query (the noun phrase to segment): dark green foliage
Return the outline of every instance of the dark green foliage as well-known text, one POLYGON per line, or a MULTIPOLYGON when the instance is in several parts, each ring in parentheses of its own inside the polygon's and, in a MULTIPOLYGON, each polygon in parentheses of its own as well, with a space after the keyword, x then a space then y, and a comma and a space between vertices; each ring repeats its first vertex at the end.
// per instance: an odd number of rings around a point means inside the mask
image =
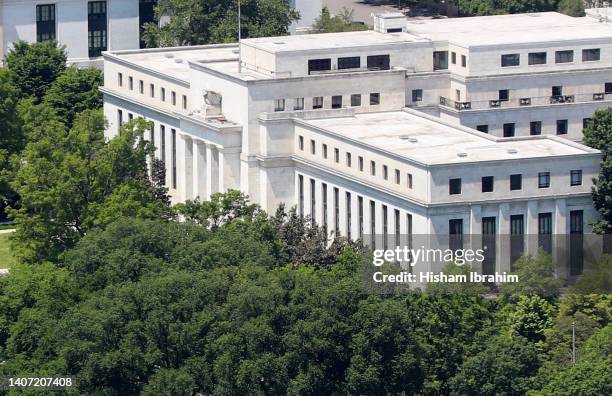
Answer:
POLYGON ((369 28, 364 24, 356 23, 353 18, 354 11, 347 8, 343 7, 338 15, 331 17, 328 7, 323 7, 321 14, 315 21, 313 25, 313 33, 329 33, 351 31, 367 30, 369 28))

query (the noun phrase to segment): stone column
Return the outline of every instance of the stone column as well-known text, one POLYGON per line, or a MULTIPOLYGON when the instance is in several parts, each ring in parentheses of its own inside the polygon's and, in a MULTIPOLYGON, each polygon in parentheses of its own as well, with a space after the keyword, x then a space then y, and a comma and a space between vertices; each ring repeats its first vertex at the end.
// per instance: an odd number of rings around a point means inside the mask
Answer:
POLYGON ((557 275, 564 277, 568 275, 567 265, 568 261, 567 259, 570 252, 569 247, 570 239, 567 224, 567 219, 568 215, 566 199, 565 198, 555 199, 555 207, 553 223, 553 251, 552 258, 555 270, 557 271, 557 275))
POLYGON ((498 220, 499 224, 498 228, 499 230, 496 266, 496 270, 501 272, 505 271, 510 272, 510 207, 509 203, 503 203, 499 205, 498 220))
POLYGON ((193 199, 199 197, 201 201, 206 199, 205 173, 206 169, 205 164, 205 146, 202 141, 197 139, 193 139, 193 147, 192 151, 193 155, 193 199))
POLYGON ((532 200, 527 202, 526 229, 526 240, 525 253, 531 255, 537 255, 539 247, 538 232, 538 201, 532 200))

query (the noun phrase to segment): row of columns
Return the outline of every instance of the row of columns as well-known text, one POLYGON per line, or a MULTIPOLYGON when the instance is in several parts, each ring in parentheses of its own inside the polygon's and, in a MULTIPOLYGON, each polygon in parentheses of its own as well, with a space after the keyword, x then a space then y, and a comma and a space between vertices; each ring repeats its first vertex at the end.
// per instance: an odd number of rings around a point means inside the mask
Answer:
POLYGON ((178 197, 180 201, 191 200, 198 197, 202 200, 208 200, 213 193, 225 191, 223 183, 223 151, 216 145, 188 135, 180 134, 177 140, 177 166, 178 178, 177 183, 178 197))

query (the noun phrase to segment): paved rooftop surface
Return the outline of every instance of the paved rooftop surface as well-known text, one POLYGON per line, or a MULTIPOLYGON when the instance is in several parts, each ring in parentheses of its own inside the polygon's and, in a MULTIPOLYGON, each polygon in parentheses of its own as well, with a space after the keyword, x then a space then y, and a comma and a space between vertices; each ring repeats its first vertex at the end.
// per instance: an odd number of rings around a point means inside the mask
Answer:
POLYGON ((577 18, 554 12, 504 15, 413 21, 407 21, 408 32, 437 41, 447 41, 467 47, 490 45, 498 45, 545 42, 551 42, 563 40, 589 40, 607 38, 612 38, 612 24, 600 23, 596 19, 584 17, 577 18))
POLYGON ((506 139, 492 137, 474 130, 469 131, 434 121, 426 117, 403 111, 360 114, 351 117, 344 117, 310 120, 305 122, 310 124, 363 142, 379 148, 429 165, 448 164, 457 164, 465 162, 522 159, 584 154, 590 154, 597 152, 587 147, 543 136, 534 138, 506 139))

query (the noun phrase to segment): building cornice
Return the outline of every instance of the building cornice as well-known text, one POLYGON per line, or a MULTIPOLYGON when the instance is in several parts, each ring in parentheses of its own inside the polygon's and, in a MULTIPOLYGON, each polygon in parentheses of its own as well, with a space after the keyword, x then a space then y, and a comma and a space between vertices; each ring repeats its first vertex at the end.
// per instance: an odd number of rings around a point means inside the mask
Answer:
POLYGON ((100 87, 98 88, 104 95, 108 95, 119 99, 133 104, 139 106, 175 119, 179 121, 182 115, 180 113, 172 112, 144 103, 137 101, 132 98, 120 94, 115 91, 108 89, 104 87, 100 87))
POLYGON ((186 88, 190 87, 189 81, 181 79, 165 74, 153 69, 146 67, 134 62, 129 61, 125 59, 115 55, 114 53, 104 52, 103 57, 105 62, 107 61, 116 63, 127 67, 133 69, 143 72, 147 74, 155 76, 163 80, 169 81, 186 88))

